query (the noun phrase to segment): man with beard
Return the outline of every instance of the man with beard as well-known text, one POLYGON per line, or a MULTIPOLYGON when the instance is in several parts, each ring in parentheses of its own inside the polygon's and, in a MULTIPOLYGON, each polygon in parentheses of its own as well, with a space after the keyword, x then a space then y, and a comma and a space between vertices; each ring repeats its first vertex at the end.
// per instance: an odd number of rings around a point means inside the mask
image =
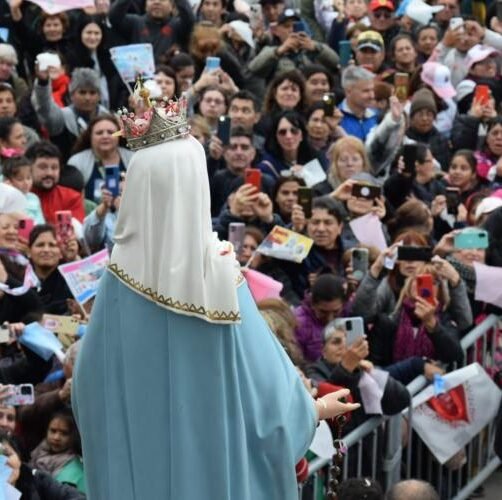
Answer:
POLYGON ((47 222, 53 224, 56 222, 56 211, 67 210, 72 211, 72 216, 82 223, 85 215, 82 194, 72 189, 58 185, 60 177, 61 167, 61 154, 57 147, 51 143, 46 141, 41 141, 28 149, 26 155, 32 162, 33 192, 37 194, 40 199, 44 216, 47 222))

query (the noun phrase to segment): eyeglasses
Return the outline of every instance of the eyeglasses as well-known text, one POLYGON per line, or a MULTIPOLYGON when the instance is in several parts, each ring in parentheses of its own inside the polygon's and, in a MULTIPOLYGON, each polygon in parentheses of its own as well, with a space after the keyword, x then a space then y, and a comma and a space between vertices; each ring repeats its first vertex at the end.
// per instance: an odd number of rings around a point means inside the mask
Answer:
POLYGON ((378 11, 373 13, 373 15, 376 19, 380 19, 384 18, 385 19, 389 19, 392 17, 392 13, 386 10, 381 10, 383 11, 378 11))
POLYGON ((284 137, 289 133, 294 136, 298 135, 301 131, 299 128, 295 127, 291 127, 291 128, 282 129, 278 129, 277 132, 278 135, 282 137, 284 137))

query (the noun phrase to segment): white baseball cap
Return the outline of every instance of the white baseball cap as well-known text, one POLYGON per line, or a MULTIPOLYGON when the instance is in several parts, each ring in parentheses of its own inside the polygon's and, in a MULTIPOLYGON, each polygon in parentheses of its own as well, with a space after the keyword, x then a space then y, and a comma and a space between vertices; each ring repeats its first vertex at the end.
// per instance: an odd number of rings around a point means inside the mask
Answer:
POLYGON ((492 212, 498 208, 502 206, 502 199, 494 196, 490 196, 485 198, 480 202, 476 208, 475 215, 475 219, 477 220, 483 215, 488 214, 492 212))
POLYGON ((255 42, 253 38, 253 34, 251 28, 249 24, 241 20, 235 20, 229 23, 232 28, 240 37, 244 42, 252 48, 256 47, 255 46, 255 42))
POLYGON ((422 0, 414 0, 409 2, 409 3, 405 10, 405 14, 413 20, 418 23, 422 25, 427 25, 432 19, 434 14, 444 9, 444 5, 440 5, 434 6, 429 5, 422 0))
POLYGON ((451 74, 449 68, 441 63, 433 62, 425 62, 422 67, 421 78, 423 82, 431 86, 435 93, 440 97, 444 99, 452 98, 456 95, 456 91, 451 82, 451 74))
POLYGON ((498 51, 494 48, 486 45, 478 44, 472 47, 467 53, 465 61, 468 69, 470 69, 473 65, 486 59, 491 56, 498 54, 498 51))

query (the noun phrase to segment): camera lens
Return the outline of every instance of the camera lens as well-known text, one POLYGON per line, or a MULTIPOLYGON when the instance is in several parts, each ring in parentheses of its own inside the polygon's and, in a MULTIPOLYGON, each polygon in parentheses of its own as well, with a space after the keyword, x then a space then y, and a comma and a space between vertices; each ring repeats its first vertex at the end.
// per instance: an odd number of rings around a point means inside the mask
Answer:
POLYGON ((364 197, 369 197, 370 193, 370 191, 368 187, 363 187, 361 190, 361 195, 364 197))
POLYGON ((346 324, 346 328, 347 330, 351 330, 352 328, 352 321, 347 321, 346 324))
POLYGON ((31 387, 27 386, 23 386, 25 387, 21 387, 21 395, 30 395, 32 391, 31 392, 31 387))

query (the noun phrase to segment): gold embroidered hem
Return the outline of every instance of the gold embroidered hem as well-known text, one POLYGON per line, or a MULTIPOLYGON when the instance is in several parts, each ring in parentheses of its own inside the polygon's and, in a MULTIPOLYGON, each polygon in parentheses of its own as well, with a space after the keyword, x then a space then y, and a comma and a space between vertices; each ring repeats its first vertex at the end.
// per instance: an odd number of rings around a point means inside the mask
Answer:
MULTIPOLYGON (((207 321, 214 323, 223 323, 227 324, 234 323, 238 323, 241 321, 240 312, 231 311, 229 312, 208 310, 202 306, 198 306, 177 300, 171 297, 165 297, 150 288, 144 287, 140 282, 135 280, 126 273, 115 264, 110 264, 107 269, 114 274, 117 278, 127 286, 143 296, 159 305, 178 313, 197 316, 207 321)), ((235 283, 238 288, 244 281, 243 275, 240 272, 235 283)))

